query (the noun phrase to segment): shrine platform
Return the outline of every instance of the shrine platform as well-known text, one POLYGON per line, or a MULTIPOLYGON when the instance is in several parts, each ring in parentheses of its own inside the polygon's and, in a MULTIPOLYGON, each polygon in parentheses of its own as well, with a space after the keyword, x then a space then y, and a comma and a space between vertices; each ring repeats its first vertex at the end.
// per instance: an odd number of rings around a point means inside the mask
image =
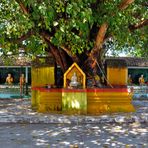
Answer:
POLYGON ((122 112, 131 112, 135 111, 135 110, 131 102, 132 102, 132 93, 130 93, 128 88, 97 88, 77 89, 56 88, 35 87, 33 87, 32 90, 32 108, 38 111, 39 112, 52 112, 68 114, 87 114, 94 115, 107 113, 122 112))

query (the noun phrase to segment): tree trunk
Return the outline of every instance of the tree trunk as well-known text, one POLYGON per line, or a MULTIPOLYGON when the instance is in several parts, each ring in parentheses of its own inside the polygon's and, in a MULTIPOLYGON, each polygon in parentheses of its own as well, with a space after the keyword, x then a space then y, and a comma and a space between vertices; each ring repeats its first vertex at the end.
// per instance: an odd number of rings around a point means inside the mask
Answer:
POLYGON ((51 44, 49 42, 48 44, 50 49, 49 50, 49 51, 53 56, 54 57, 57 64, 58 66, 59 64, 63 73, 68 69, 68 62, 66 60, 66 53, 65 55, 64 51, 61 50, 61 51, 57 48, 51 44))
POLYGON ((89 55, 87 60, 85 62, 85 69, 84 67, 85 71, 89 72, 88 73, 88 76, 91 78, 98 74, 97 72, 99 71, 100 74, 101 72, 101 70, 103 67, 101 60, 103 59, 101 59, 102 57, 102 45, 104 41, 105 35, 107 31, 108 27, 108 25, 106 22, 104 23, 100 26, 96 39, 96 42, 94 47, 89 55))

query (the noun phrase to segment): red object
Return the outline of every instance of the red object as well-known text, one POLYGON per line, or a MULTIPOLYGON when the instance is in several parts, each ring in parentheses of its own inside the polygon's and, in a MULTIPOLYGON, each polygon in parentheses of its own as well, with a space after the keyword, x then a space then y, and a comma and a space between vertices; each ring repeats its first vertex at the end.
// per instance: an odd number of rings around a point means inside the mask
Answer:
POLYGON ((128 92, 128 89, 126 88, 94 88, 80 89, 71 89, 57 88, 52 88, 38 87, 32 87, 32 90, 40 90, 42 92, 128 92))

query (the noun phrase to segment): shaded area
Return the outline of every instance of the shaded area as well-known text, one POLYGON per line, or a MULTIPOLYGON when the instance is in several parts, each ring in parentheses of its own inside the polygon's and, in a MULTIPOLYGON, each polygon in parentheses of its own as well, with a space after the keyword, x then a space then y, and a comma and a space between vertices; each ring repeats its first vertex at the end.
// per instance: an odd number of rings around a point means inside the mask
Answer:
POLYGON ((60 114, 43 114, 35 112, 31 109, 30 100, 22 99, 4 99, 0 101, 0 147, 3 148, 38 148, 68 148, 73 147, 86 148, 96 148, 100 147, 109 148, 118 148, 133 147, 144 148, 148 147, 147 141, 148 133, 147 121, 148 113, 148 101, 132 101, 137 110, 133 113, 125 113, 96 116, 81 116, 73 115, 69 116, 60 114), (133 117, 135 119, 133 122, 133 117))
POLYGON ((34 124, 36 125, 28 124, 4 124, 6 125, 1 124, 0 129, 0 140, 1 148, 17 148, 15 147, 28 148, 28 147, 35 148, 37 147, 42 148, 49 148, 47 147, 55 148, 59 148, 57 147, 64 148, 76 147, 83 148, 85 147, 90 148, 95 148, 102 147, 106 148, 111 147, 115 147, 119 148, 124 147, 147 147, 147 139, 148 133, 146 124, 132 123, 134 124, 80 124, 78 123, 77 125, 71 124, 34 124))
POLYGON ((52 113, 52 112, 47 114, 43 113, 39 113, 33 110, 32 111, 30 99, 0 99, 0 123, 47 123, 66 123, 70 124, 74 123, 77 124, 78 122, 81 123, 112 123, 132 123, 136 122, 143 123, 147 123, 148 121, 148 101, 138 101, 134 100, 133 103, 136 109, 136 112, 124 113, 116 113, 97 116, 81 115, 69 115, 52 113))

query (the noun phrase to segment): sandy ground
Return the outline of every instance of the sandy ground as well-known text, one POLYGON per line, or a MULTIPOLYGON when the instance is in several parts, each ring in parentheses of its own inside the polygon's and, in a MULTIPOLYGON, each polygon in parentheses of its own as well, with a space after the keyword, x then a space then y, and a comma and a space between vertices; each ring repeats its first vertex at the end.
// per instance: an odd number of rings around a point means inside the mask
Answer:
POLYGON ((37 148, 35 147, 44 148, 72 148, 76 147, 83 148, 142 148, 148 148, 148 100, 142 101, 132 101, 137 110, 133 113, 121 113, 108 115, 94 116, 84 116, 76 115, 70 116, 54 114, 43 114, 32 111, 30 104, 30 100, 26 99, 1 99, 0 102, 0 148, 37 148))
POLYGON ((147 125, 145 124, 133 123, 129 124, 125 123, 119 124, 115 123, 109 124, 111 123, 106 123, 102 124, 76 124, 78 125, 72 124, 0 124, 0 147, 3 148, 37 148, 35 147, 44 148, 68 148, 72 147, 87 148, 115 148, 147 148, 148 146, 147 140, 148 136, 148 132, 147 125))
POLYGON ((133 103, 136 109, 136 112, 128 113, 120 113, 104 115, 96 116, 91 116, 75 115, 67 116, 69 115, 55 114, 46 114, 38 113, 32 110, 31 107, 31 103, 29 99, 1 99, 0 102, 0 123, 78 123, 76 122, 83 123, 93 123, 118 122, 116 123, 125 122, 140 122, 140 123, 144 122, 148 122, 148 100, 141 101, 137 100, 133 101, 133 103))

